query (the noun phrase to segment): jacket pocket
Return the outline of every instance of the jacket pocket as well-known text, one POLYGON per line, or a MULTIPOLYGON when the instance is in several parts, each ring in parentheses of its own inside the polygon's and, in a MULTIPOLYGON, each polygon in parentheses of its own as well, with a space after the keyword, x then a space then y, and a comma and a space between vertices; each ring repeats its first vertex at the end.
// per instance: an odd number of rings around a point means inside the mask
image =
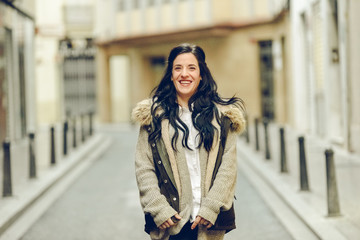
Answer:
POLYGON ((236 228, 235 221, 235 216, 234 205, 232 205, 232 206, 229 210, 225 211, 220 211, 219 215, 218 215, 217 219, 214 224, 210 229, 211 230, 226 230, 226 232, 228 232, 236 228))
POLYGON ((146 233, 150 234, 150 232, 156 229, 157 229, 157 227, 153 219, 153 218, 150 213, 145 213, 145 229, 144 229, 146 233))

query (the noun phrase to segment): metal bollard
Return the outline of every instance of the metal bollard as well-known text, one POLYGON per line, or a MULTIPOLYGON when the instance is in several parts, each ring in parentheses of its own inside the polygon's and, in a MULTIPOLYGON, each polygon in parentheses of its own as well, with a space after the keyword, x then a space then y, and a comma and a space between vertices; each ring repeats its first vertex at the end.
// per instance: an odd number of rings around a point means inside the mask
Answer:
POLYGON ((77 147, 77 143, 76 128, 76 117, 74 117, 73 122, 73 148, 76 148, 77 147))
POLYGON ((298 138, 299 144, 299 150, 300 168, 300 190, 303 191, 309 191, 308 177, 307 172, 306 159, 304 141, 304 136, 303 138, 302 136, 298 138))
POLYGON ((258 127, 259 119, 257 118, 255 118, 255 141, 256 151, 259 151, 260 147, 259 149, 259 142, 258 127))
POLYGON ((340 210, 338 194, 336 178, 335 167, 334 163, 334 159, 333 157, 334 155, 333 150, 329 149, 325 151, 326 161, 326 167, 327 187, 327 194, 328 212, 328 216, 330 217, 337 216, 341 215, 340 210))
POLYGON ((3 152, 4 156, 3 163, 3 197, 12 196, 12 190, 11 171, 11 164, 10 145, 10 141, 6 140, 3 143, 3 152))
POLYGON ((264 119, 263 122, 264 127, 265 143, 265 157, 267 160, 271 159, 270 149, 269 145, 268 132, 268 127, 269 121, 266 119, 264 119))
POLYGON ((29 178, 36 178, 36 166, 35 149, 35 143, 34 138, 35 140, 35 134, 33 133, 29 133, 29 178))
POLYGON ((91 112, 89 114, 89 135, 92 136, 93 134, 93 114, 95 113, 91 112))
POLYGON ((85 142, 85 134, 84 119, 84 114, 82 114, 80 115, 81 129, 81 141, 84 142, 85 142))
POLYGON ((67 154, 67 138, 68 126, 68 122, 67 119, 64 123, 63 128, 63 155, 66 156, 67 154))
POLYGON ((51 146, 50 157, 50 161, 51 165, 54 165, 56 162, 55 145, 55 130, 53 125, 50 130, 51 130, 50 139, 51 137, 51 146))
POLYGON ((286 153, 285 140, 284 133, 285 131, 283 127, 281 127, 280 130, 280 162, 281 166, 280 166, 282 174, 283 173, 287 173, 288 171, 287 166, 286 153))

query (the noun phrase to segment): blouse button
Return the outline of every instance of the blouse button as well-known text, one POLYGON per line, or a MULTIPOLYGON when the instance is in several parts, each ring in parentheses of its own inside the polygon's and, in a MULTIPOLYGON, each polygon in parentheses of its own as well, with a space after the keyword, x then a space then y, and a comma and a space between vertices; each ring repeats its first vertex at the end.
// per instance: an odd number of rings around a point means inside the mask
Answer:
POLYGON ((158 162, 159 165, 162 163, 160 159, 158 162))
POLYGON ((152 147, 155 147, 155 143, 152 143, 152 147))
POLYGON ((169 182, 165 179, 164 182, 165 183, 169 182))
POLYGON ((176 201, 178 199, 175 197, 174 196, 173 201, 176 201))

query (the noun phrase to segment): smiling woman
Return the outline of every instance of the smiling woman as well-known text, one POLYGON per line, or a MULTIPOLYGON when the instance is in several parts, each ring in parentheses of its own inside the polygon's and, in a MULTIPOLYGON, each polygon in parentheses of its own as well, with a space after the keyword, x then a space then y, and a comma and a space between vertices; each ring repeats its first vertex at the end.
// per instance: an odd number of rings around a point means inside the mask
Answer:
POLYGON ((136 153, 135 165, 137 181, 142 207, 145 214, 145 231, 150 234, 151 239, 177 240, 196 239, 202 240, 213 239, 219 240, 223 238, 225 233, 235 228, 235 223, 233 207, 234 192, 237 172, 236 162, 236 135, 244 129, 245 121, 243 116, 244 108, 242 100, 236 97, 227 99, 221 98, 217 92, 217 86, 207 66, 203 49, 196 45, 182 44, 170 50, 166 71, 159 84, 153 91, 153 97, 139 103, 133 112, 133 118, 141 124, 136 153))

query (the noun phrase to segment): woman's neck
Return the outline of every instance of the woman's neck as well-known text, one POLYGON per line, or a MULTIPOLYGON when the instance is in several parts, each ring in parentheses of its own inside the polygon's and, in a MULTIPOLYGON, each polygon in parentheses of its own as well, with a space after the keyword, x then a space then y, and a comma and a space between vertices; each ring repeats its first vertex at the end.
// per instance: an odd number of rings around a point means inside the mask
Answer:
POLYGON ((183 98, 179 96, 177 96, 177 100, 178 104, 182 107, 188 108, 188 102, 189 98, 183 98))

